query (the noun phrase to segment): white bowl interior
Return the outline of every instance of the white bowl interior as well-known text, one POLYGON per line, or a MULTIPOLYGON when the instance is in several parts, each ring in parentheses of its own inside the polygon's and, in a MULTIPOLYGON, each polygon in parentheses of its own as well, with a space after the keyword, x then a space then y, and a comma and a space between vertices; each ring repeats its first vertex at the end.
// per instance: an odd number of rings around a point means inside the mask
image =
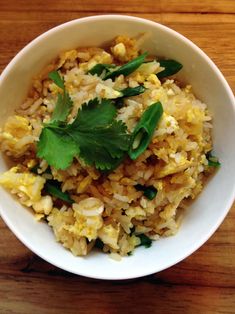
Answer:
MULTIPOLYGON (((121 262, 114 261, 104 254, 94 252, 85 258, 75 257, 61 245, 57 243, 51 230, 46 224, 36 222, 31 212, 23 207, 4 190, 0 188, 0 213, 10 228, 22 242, 34 252, 49 262, 73 273, 95 278, 110 279, 123 279, 139 277, 159 271, 173 265, 189 255, 199 247, 212 235, 224 218, 232 204, 235 192, 235 152, 233 136, 235 132, 235 108, 233 95, 221 73, 207 56, 187 39, 175 32, 159 24, 134 17, 120 16, 99 16, 72 21, 62 25, 40 36, 23 49, 11 62, 2 74, 0 81, 0 90, 1 108, 0 125, 4 122, 7 116, 13 113, 14 109, 23 101, 27 93, 32 77, 61 52, 68 49, 83 46, 101 46, 113 39, 116 35, 125 34, 132 36, 136 36, 142 33, 149 33, 143 45, 143 51, 147 50, 152 54, 176 59, 184 65, 179 77, 184 81, 191 84, 196 95, 209 106, 214 118, 214 126, 213 133, 215 154, 219 157, 222 165, 218 172, 212 177, 200 195, 187 211, 181 227, 176 236, 158 240, 150 249, 138 248, 132 256, 123 258, 121 262)), ((8 168, 2 157, 0 163, 0 173, 4 172, 8 168)))

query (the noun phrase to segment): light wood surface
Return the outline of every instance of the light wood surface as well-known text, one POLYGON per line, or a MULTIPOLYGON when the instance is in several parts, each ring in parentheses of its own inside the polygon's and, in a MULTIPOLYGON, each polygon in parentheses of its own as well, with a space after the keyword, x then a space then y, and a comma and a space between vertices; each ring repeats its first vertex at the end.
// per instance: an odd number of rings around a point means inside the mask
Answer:
MULTIPOLYGON (((147 277, 134 280, 115 282, 108 282, 89 279, 67 273, 45 262, 25 248, 0 219, 0 314, 11 313, 33 314, 42 313, 163 313, 169 314, 174 313, 190 314, 197 313, 235 313, 235 204, 221 226, 208 242, 192 255, 182 262, 169 269, 147 277)), ((234 92, 235 90, 235 0, 160 0, 156 1, 118 0, 114 1, 98 0, 54 0, 50 1, 36 0, 32 1, 22 0, 0 0, 0 72, 20 49, 37 36, 52 27, 69 20, 85 16, 107 13, 116 13, 134 15, 162 23, 185 35, 205 51, 217 65, 225 76, 234 92)))

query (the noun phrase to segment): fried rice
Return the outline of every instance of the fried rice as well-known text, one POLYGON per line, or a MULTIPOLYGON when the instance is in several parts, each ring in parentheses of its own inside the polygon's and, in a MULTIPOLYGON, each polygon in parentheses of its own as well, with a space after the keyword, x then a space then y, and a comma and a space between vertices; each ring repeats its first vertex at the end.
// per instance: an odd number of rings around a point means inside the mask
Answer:
POLYGON ((212 170, 208 166, 207 153, 212 150, 211 125, 212 118, 206 105, 194 96, 191 85, 183 85, 172 78, 159 80, 156 74, 162 70, 158 61, 144 64, 128 76, 120 75, 113 80, 109 79, 105 80, 96 75, 86 73, 98 63, 107 64, 115 63, 120 65, 131 60, 140 54, 137 40, 119 35, 108 48, 79 48, 64 52, 36 78, 26 100, 16 111, 15 115, 8 118, 1 130, 0 137, 0 150, 13 161, 14 165, 10 170, 0 175, 0 184, 16 196, 21 204, 32 209, 36 219, 47 223, 53 230, 56 240, 75 255, 84 256, 95 246, 117 258, 130 254, 141 242, 141 234, 152 240, 174 235, 179 228, 185 208, 201 192, 206 179, 212 170), (36 157, 36 147, 44 123, 49 121, 54 110, 59 90, 58 86, 48 78, 48 73, 55 68, 59 70, 64 80, 66 89, 74 103, 67 121, 72 121, 83 104, 94 98, 114 99, 122 89, 142 85, 147 89, 143 94, 125 98, 123 106, 119 109, 117 118, 126 124, 128 132, 132 132, 144 111, 154 102, 161 101, 164 111, 161 120, 147 149, 135 160, 126 157, 119 167, 106 175, 94 167, 87 165, 78 158, 74 158, 72 163, 66 170, 60 170, 48 165, 47 161, 36 157), (45 192, 44 188, 46 181, 53 179, 61 183, 62 192, 67 192, 74 202, 69 204, 45 192), (137 184, 152 186, 157 190, 156 198, 150 200, 135 188, 137 184), (36 173, 30 170, 37 165, 36 173))

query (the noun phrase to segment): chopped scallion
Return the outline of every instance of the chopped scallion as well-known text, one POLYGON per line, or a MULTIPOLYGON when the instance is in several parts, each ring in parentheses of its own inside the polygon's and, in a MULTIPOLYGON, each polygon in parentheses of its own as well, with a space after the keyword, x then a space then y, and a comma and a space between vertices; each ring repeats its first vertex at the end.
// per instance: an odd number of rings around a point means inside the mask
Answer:
POLYGON ((154 186, 145 186, 140 184, 136 184, 138 185, 135 185, 136 190, 141 191, 143 191, 143 195, 150 200, 153 200, 156 196, 158 191, 157 190, 154 186))
POLYGON ((136 126, 132 135, 131 145, 128 153, 129 153, 130 158, 134 160, 140 156, 146 149, 150 143, 155 130, 158 124, 163 113, 163 108, 161 103, 157 102, 149 106, 145 111, 136 126))

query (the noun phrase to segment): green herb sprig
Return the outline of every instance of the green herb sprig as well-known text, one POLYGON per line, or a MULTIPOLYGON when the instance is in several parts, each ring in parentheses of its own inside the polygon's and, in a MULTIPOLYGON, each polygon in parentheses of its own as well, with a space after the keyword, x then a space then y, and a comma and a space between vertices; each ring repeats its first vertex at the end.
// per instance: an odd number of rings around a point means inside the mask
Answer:
MULTIPOLYGON (((45 159, 49 166, 63 170, 69 167, 75 157, 81 158, 86 164, 94 166, 98 169, 104 171, 112 171, 123 161, 128 151, 130 158, 135 159, 146 149, 150 142, 154 131, 161 117, 163 110, 160 102, 153 104, 145 111, 131 136, 127 131, 127 127, 123 122, 116 120, 117 111, 117 107, 114 101, 106 99, 99 100, 94 99, 83 105, 72 123, 65 123, 73 103, 64 86, 64 81, 57 71, 49 73, 49 76, 57 86, 61 88, 64 94, 58 94, 58 100, 50 122, 45 124, 40 135, 37 145, 37 157, 45 159)), ((147 89, 143 86, 138 86, 133 88, 126 88, 121 91, 121 97, 119 101, 124 97, 129 97, 138 95, 142 93, 147 89)), ((133 69, 144 60, 146 53, 132 62, 128 67, 124 67, 125 73, 133 69)))
POLYGON ((49 77, 58 87, 62 89, 62 94, 60 93, 59 92, 55 108, 52 115, 51 122, 57 121, 58 122, 64 122, 66 119, 68 115, 73 104, 73 103, 68 93, 65 88, 64 81, 61 77, 57 71, 54 71, 49 73, 49 77))
POLYGON ((80 157, 87 164, 92 165, 101 170, 108 170, 112 168, 114 164, 121 159, 129 148, 130 138, 125 124, 115 119, 117 110, 111 100, 103 100, 99 103, 98 99, 94 99, 82 106, 72 124, 60 124, 56 121, 45 124, 40 135, 39 141, 37 145, 37 156, 46 160, 50 166, 60 169, 66 169, 71 164, 74 157, 80 157))

